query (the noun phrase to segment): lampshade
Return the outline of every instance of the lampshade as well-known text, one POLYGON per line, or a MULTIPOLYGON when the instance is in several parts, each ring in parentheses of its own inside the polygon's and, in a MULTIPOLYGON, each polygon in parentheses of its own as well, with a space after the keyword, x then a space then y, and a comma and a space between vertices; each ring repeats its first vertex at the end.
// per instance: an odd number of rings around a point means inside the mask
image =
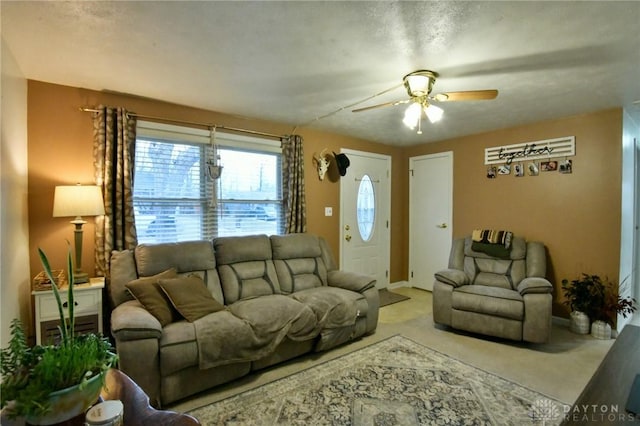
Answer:
POLYGON ((425 113, 431 122, 434 123, 441 120, 441 119, 443 115, 443 110, 440 108, 436 106, 430 104, 426 104, 428 105, 424 108, 425 113))
POLYGON ((431 78, 426 75, 421 75, 409 75, 405 77, 407 88, 411 96, 424 96, 429 94, 431 88, 430 87, 431 78))
POLYGON ((54 196, 53 217, 92 216, 102 215, 105 214, 101 188, 97 186, 91 186, 73 185, 71 186, 56 186, 54 196))
POLYGON ((414 102, 406 109, 405 114, 403 119, 403 123, 408 127, 413 130, 417 125, 420 119, 422 112, 422 107, 420 103, 414 102))

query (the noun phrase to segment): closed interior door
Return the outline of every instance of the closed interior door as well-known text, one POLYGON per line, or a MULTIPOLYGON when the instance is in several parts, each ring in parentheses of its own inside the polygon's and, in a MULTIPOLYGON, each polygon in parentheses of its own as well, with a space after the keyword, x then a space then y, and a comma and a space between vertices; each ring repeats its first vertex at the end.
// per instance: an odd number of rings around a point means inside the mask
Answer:
POLYGON ((409 270, 409 279, 411 286, 431 291, 433 287, 434 275, 436 271, 447 268, 452 236, 453 162, 453 152, 447 152, 410 158, 410 177, 409 270))
POLYGON ((390 244, 390 178, 391 158, 387 156, 351 150, 343 150, 350 160, 350 165, 345 176, 340 180, 341 220, 341 269, 370 275, 376 278, 376 286, 381 289, 389 284, 390 244))

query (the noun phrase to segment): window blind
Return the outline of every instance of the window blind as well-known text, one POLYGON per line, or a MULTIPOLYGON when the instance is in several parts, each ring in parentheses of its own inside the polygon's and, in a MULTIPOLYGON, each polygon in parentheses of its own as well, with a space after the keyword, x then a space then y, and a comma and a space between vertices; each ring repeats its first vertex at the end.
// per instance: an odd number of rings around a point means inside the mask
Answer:
POLYGON ((215 161, 209 131, 171 125, 140 121, 138 125, 134 171, 134 211, 139 243, 153 243, 208 239, 219 236, 262 234, 282 234, 284 227, 284 213, 282 197, 281 156, 279 144, 269 141, 233 135, 216 135, 217 162, 224 167, 220 179, 211 179, 207 174, 207 164, 215 161))

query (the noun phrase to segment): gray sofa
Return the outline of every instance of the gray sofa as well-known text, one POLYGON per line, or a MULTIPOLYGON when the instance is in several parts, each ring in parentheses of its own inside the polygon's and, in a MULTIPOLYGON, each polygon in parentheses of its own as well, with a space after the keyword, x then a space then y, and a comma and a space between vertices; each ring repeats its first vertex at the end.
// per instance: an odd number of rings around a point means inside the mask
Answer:
POLYGON ((212 240, 137 246, 135 250, 113 251, 108 291, 112 303, 111 326, 121 369, 143 388, 155 406, 160 406, 241 377, 249 373, 313 351, 323 351, 373 332, 377 328, 379 301, 374 278, 339 270, 324 239, 308 234, 291 234, 284 236, 223 237, 212 240), (139 290, 141 281, 151 291, 164 291, 169 308, 163 305, 163 312, 173 316, 160 315, 139 290), (209 313, 186 320, 193 313, 180 304, 183 297, 194 299, 197 312, 203 306, 209 313), (205 284, 207 289, 201 300, 194 296, 205 284), (195 291, 180 291, 182 283, 195 291), (200 288, 193 280, 203 282, 200 288))
POLYGON ((432 297, 434 322, 462 330, 514 340, 538 343, 546 342, 550 336, 552 316, 552 284, 545 278, 546 268, 546 255, 544 245, 539 242, 526 242, 523 238, 513 237, 509 254, 503 258, 484 252, 474 250, 471 237, 454 240, 451 249, 448 268, 436 273, 432 297))

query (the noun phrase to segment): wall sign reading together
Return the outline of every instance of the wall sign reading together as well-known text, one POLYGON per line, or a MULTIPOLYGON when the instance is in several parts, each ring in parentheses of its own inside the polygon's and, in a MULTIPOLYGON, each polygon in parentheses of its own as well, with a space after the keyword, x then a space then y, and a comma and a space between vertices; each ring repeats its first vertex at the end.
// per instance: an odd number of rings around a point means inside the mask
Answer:
POLYGON ((568 136, 560 138, 528 142, 489 148, 485 148, 485 165, 494 164, 511 164, 514 160, 518 161, 542 159, 549 159, 555 157, 565 157, 575 155, 575 136, 568 136))

